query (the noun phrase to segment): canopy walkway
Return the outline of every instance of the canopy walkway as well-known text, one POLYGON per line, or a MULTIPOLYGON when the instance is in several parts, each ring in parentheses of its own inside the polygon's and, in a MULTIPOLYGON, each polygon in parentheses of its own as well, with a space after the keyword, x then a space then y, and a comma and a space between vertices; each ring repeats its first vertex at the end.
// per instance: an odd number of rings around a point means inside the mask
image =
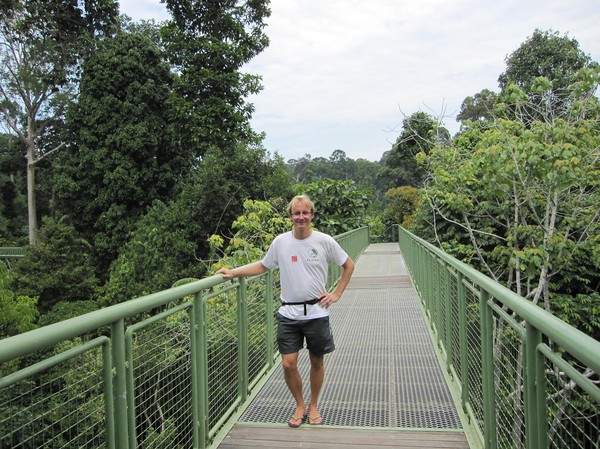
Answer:
MULTIPOLYGON (((377 447, 468 448, 462 425, 439 363, 417 293, 411 283, 397 243, 371 244, 357 262, 353 277, 341 301, 332 308, 331 320, 337 349, 326 357, 326 378, 320 404, 325 426, 318 428, 305 424, 299 429, 290 430, 285 424, 294 411, 295 406, 284 382, 282 369, 278 367, 252 401, 218 449, 228 449, 253 447, 302 448, 364 448, 377 447)), ((300 365, 303 379, 308 379, 309 362, 305 349, 301 352, 300 365)), ((310 389, 308 385, 304 390, 308 402, 310 389)))
MULTIPOLYGON (((347 448, 391 447, 517 449, 562 448, 596 448, 600 446, 600 343, 402 229, 398 244, 370 244, 367 228, 335 237, 357 262, 357 268, 342 300, 332 308, 332 323, 337 350, 326 357, 326 379, 319 406, 326 425, 288 429, 286 422, 294 409, 280 370, 274 335, 278 291, 277 272, 231 282, 215 275, 9 338, 0 341, 0 447, 17 449, 58 448, 194 448, 229 449, 246 447, 347 448)), ((306 351, 302 351, 303 377, 307 375, 306 351)), ((331 267, 330 278, 336 282, 340 269, 331 267)))

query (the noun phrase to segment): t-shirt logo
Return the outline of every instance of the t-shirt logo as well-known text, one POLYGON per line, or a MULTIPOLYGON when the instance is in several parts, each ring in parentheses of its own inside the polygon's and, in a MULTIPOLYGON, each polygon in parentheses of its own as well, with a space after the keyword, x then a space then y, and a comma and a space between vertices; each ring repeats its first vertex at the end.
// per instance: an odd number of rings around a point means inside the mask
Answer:
POLYGON ((313 262, 318 261, 318 252, 315 248, 311 249, 308 255, 307 261, 309 262, 313 262))
POLYGON ((294 256, 291 256, 291 260, 292 262, 296 262, 298 261, 298 257, 296 255, 292 255, 294 256))

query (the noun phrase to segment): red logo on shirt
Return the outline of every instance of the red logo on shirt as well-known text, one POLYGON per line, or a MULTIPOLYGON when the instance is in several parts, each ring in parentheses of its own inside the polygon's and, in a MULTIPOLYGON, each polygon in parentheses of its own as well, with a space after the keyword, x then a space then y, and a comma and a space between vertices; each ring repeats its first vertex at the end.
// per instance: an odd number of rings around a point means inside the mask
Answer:
POLYGON ((297 262, 298 260, 297 256, 296 255, 292 255, 294 256, 291 256, 291 261, 293 262, 297 262))

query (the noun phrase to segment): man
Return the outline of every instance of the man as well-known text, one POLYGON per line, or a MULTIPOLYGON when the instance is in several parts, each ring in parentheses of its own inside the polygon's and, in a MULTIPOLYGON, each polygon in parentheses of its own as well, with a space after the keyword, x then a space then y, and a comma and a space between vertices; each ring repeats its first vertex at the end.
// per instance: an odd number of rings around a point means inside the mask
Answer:
POLYGON ((324 355, 335 349, 329 321, 329 307, 339 301, 354 271, 354 262, 331 236, 311 229, 311 225, 314 214, 314 203, 306 196, 300 195, 293 198, 288 206, 288 213, 293 225, 292 231, 281 234, 274 239, 263 260, 244 268, 231 270, 224 268, 217 271, 227 279, 258 275, 276 267, 280 269, 282 305, 277 314, 278 329, 277 338, 286 383, 296 403, 296 410, 288 422, 289 427, 299 427, 305 418, 309 424, 323 424, 323 419, 318 410, 318 399, 324 379, 324 355), (311 395, 307 411, 303 398, 302 380, 297 367, 299 349, 303 348, 305 338, 309 354, 311 366, 310 375, 311 395), (333 262, 344 268, 341 277, 333 293, 326 291, 328 268, 328 262, 333 262))

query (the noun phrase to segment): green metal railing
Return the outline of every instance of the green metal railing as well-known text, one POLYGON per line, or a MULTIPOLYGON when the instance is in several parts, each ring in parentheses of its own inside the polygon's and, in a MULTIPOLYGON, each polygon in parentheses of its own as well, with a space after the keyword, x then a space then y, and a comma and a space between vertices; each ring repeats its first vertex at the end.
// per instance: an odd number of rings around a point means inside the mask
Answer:
MULTIPOLYGON (((0 341, 0 447, 13 449, 98 448, 120 449, 207 448, 237 413, 273 367, 278 356, 274 328, 274 312, 278 291, 276 273, 268 272, 263 275, 232 282, 223 280, 222 276, 213 276, 73 318, 0 341)), ((336 237, 345 250, 356 260, 369 243, 369 228, 362 228, 336 237)), ((332 268, 331 286, 338 280, 340 271, 332 268)))
POLYGON ((25 256, 25 248, 19 247, 0 247, 0 260, 3 260, 10 268, 11 264, 11 260, 17 259, 25 256))
POLYGON ((478 445, 486 449, 507 448, 546 449, 600 448, 600 343, 482 274, 400 227, 399 241, 402 253, 427 314, 453 383, 478 445))

